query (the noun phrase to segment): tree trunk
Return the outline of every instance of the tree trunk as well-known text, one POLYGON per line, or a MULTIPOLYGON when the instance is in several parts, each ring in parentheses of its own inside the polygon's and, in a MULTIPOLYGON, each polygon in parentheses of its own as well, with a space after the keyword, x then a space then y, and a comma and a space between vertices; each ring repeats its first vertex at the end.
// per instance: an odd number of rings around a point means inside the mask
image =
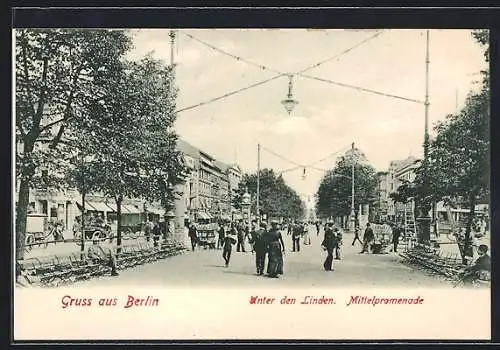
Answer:
POLYGON ((471 194, 469 198, 469 213, 466 226, 464 245, 464 253, 462 257, 462 263, 467 264, 469 259, 472 259, 473 257, 471 234, 471 230, 473 221, 475 214, 475 209, 477 193, 478 192, 475 188, 471 194))
MULTIPOLYGON (((19 186, 18 202, 16 208, 16 259, 21 261, 24 257, 25 249, 25 243, 27 220, 27 214, 29 203, 29 198, 30 184, 35 173, 35 169, 31 162, 23 165, 21 172, 21 178, 19 186)), ((34 138, 32 136, 28 136, 24 143, 24 157, 30 162, 31 153, 34 147, 34 142, 30 141, 34 138)))
POLYGON ((122 218, 121 215, 121 207, 123 199, 123 195, 119 195, 117 199, 116 198, 117 210, 117 253, 120 253, 121 251, 122 236, 121 223, 122 218))
POLYGON ((83 253, 85 249, 85 241, 86 239, 85 234, 86 236, 85 227, 85 200, 86 195, 84 190, 83 189, 81 194, 82 196, 82 205, 81 224, 81 229, 82 239, 81 246, 82 260, 83 258, 83 253))
POLYGON ((20 183, 19 192, 19 196, 16 211, 16 260, 21 260, 24 258, 25 246, 25 242, 27 219, 27 212, 29 204, 29 192, 30 188, 29 184, 30 180, 24 177, 23 176, 20 183))

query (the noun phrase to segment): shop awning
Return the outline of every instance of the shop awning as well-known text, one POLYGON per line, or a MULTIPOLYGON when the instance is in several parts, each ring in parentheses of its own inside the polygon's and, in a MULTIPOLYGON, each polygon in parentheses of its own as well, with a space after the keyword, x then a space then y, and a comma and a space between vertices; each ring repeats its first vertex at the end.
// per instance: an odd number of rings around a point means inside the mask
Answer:
POLYGON ((109 207, 110 211, 115 212, 117 212, 117 207, 115 203, 111 202, 108 202, 107 201, 106 206, 109 207))
POLYGON ((126 204, 128 205, 122 205, 122 210, 125 214, 125 211, 127 211, 127 213, 134 214, 140 214, 141 212, 138 208, 133 205, 126 204), (124 209, 126 210, 123 210, 124 209))
MULTIPOLYGON (((95 211, 99 211, 99 210, 92 206, 90 202, 85 201, 85 210, 95 211)), ((77 206, 80 211, 82 210, 82 202, 80 201, 76 201, 77 206)))
POLYGON ((109 212, 110 210, 110 208, 103 202, 90 202, 91 206, 97 210, 98 211, 105 212, 109 212))

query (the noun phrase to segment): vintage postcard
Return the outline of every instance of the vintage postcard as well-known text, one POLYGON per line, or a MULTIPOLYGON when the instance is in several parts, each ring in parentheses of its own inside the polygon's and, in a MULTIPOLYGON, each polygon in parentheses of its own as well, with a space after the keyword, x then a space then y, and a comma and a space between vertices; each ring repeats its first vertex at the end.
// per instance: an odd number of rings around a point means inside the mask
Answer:
POLYGON ((12 186, 15 209, 15 247, 14 340, 279 340, 487 340, 491 339, 489 155, 489 31, 481 29, 457 30, 396 29, 344 30, 271 29, 13 29, 14 168, 12 186))

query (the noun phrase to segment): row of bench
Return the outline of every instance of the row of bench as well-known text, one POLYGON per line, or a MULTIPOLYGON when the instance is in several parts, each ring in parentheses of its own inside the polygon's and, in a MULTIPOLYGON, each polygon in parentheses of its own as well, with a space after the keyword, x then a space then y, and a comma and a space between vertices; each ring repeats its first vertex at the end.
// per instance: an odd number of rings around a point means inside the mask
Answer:
POLYGON ((413 266, 421 267, 434 274, 441 275, 450 278, 455 278, 463 266, 461 257, 456 254, 448 253, 445 256, 439 248, 430 247, 425 245, 417 244, 413 248, 402 251, 399 255, 403 258, 403 262, 413 266))
MULTIPOLYGON (((103 261, 96 263, 88 259, 85 254, 73 253, 74 254, 63 256, 51 256, 25 259, 17 262, 16 267, 28 285, 46 287, 55 287, 64 284, 69 284, 78 281, 105 275, 111 272, 110 266, 103 261)), ((161 243, 158 247, 154 247, 146 243, 141 243, 125 246, 120 248, 120 253, 116 254, 116 262, 118 270, 122 270, 180 254, 185 248, 181 243, 165 241, 161 243)))

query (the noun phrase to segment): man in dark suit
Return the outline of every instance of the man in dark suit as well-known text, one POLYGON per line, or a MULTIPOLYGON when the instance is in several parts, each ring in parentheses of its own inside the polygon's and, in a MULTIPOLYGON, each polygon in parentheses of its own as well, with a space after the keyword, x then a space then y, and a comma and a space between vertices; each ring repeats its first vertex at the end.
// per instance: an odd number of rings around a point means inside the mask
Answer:
POLYGON ((489 280, 491 271, 491 259, 488 253, 488 247, 482 243, 478 248, 478 254, 479 256, 473 264, 464 269, 462 279, 465 284, 471 284, 475 280, 489 280))
POLYGON ((324 262, 323 266, 326 271, 333 271, 332 267, 333 257, 333 251, 337 243, 337 239, 335 234, 333 230, 333 223, 328 222, 325 228, 324 233, 324 238, 321 245, 327 252, 327 256, 324 262))
POLYGON ((363 248, 361 252, 359 253, 363 253, 370 252, 371 248, 371 244, 372 244, 375 237, 373 230, 370 226, 370 223, 367 223, 363 238, 363 248))
POLYGON ((266 226, 264 223, 260 223, 260 228, 254 228, 251 234, 251 243, 253 244, 253 248, 255 252, 256 265, 257 275, 263 275, 265 264, 266 252, 267 246, 265 238, 266 226))
POLYGON ((198 233, 196 227, 197 226, 193 223, 192 222, 188 232, 188 236, 189 235, 191 241, 192 251, 194 251, 197 244, 198 237, 198 233))
POLYGON ((292 233, 293 247, 293 252, 296 252, 294 251, 300 252, 300 239, 302 236, 302 226, 300 222, 298 222, 294 225, 292 233))
POLYGON ((393 251, 396 252, 397 252, 397 248, 398 246, 399 240, 402 230, 402 228, 398 225, 400 224, 395 224, 392 231, 392 235, 393 251))

